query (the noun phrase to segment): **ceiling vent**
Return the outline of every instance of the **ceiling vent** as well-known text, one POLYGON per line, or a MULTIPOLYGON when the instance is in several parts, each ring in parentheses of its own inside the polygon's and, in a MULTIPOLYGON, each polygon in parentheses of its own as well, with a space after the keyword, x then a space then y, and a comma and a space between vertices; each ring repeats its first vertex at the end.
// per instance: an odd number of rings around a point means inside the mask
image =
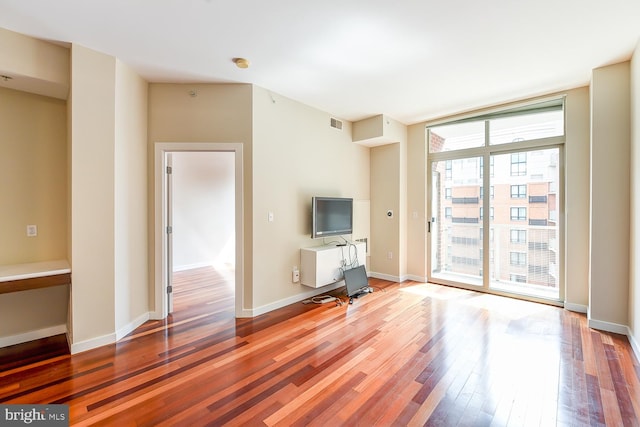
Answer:
POLYGON ((335 129, 342 130, 343 126, 343 122, 337 119, 332 117, 330 120, 330 126, 335 129))

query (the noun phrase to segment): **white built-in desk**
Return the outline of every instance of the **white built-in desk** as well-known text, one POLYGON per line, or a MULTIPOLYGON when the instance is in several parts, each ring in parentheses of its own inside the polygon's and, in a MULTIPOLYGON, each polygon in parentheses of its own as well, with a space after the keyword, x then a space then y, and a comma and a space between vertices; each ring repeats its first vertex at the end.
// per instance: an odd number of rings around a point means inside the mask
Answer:
POLYGON ((55 286, 69 284, 71 283, 71 270, 68 261, 64 260, 51 261, 10 265, 0 265, 0 294, 55 286))

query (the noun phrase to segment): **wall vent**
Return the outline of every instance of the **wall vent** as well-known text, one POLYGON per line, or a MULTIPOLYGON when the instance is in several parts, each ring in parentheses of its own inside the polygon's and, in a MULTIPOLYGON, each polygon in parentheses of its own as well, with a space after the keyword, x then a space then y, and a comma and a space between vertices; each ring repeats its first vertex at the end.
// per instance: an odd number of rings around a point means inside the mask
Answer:
POLYGON ((343 126, 343 122, 337 119, 332 117, 330 120, 330 126, 335 129, 342 130, 343 126))

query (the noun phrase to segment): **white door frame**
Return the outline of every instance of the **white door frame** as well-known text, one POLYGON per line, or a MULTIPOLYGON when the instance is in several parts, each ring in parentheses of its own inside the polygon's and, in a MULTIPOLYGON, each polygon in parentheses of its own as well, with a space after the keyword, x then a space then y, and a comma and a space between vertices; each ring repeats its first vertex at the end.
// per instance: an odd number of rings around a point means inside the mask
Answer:
POLYGON ((154 310, 149 316, 154 319, 165 319, 168 314, 168 300, 167 293, 168 277, 167 254, 167 236, 165 232, 167 225, 167 213, 165 208, 167 201, 167 192, 165 176, 166 164, 166 154, 173 152, 233 152, 235 156, 235 293, 235 317, 243 317, 244 297, 244 282, 243 245, 244 241, 243 210, 243 152, 241 143, 215 143, 199 142, 193 143, 159 142, 154 144, 154 238, 154 271, 155 277, 154 288, 155 292, 154 301, 155 305, 154 310))

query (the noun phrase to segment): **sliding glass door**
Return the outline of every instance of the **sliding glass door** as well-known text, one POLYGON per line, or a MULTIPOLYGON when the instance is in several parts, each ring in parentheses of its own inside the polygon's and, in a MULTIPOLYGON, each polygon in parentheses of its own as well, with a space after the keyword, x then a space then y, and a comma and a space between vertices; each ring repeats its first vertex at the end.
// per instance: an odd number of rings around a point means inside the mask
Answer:
POLYGON ((482 250, 483 246, 482 225, 482 157, 471 157, 459 159, 431 162, 432 182, 437 184, 432 186, 431 257, 431 273, 432 277, 459 282, 475 286, 483 286, 482 269, 482 250))
POLYGON ((490 208, 494 214, 490 220, 492 236, 489 243, 490 257, 490 287, 494 289, 552 299, 559 299, 558 255, 559 251, 559 209, 558 196, 559 180, 558 161, 560 154, 560 149, 556 147, 512 153, 492 155, 495 166, 495 175, 490 179, 493 195, 490 199, 490 208))
POLYGON ((564 138, 564 118, 561 101, 555 101, 428 128, 429 157, 428 161, 429 193, 429 281, 449 284, 496 293, 516 294, 536 299, 559 301, 563 299, 562 286, 562 176, 561 169, 564 138))

